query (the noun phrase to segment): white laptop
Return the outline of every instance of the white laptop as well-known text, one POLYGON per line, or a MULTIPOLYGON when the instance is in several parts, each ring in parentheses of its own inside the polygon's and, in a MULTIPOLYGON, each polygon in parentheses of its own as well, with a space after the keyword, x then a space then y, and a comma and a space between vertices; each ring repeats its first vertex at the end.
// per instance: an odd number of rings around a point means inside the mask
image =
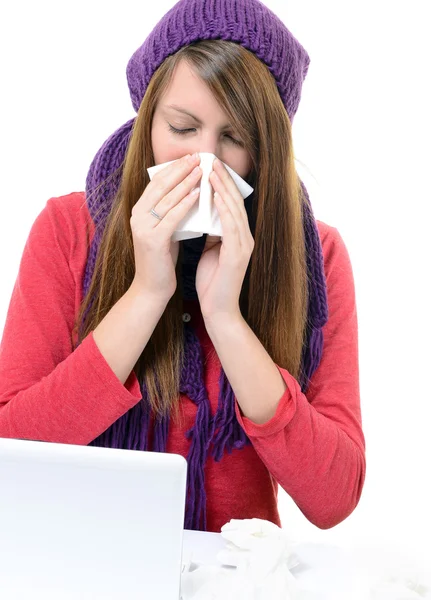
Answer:
POLYGON ((187 463, 184 457, 174 454, 82 446, 0 438, 0 600, 98 600, 125 599, 178 600, 180 596, 183 533, 186 492, 187 463))

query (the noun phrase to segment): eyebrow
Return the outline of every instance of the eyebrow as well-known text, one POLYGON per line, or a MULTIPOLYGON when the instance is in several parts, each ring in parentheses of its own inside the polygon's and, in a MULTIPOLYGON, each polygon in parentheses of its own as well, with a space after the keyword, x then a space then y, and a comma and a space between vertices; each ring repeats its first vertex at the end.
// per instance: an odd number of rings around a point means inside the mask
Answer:
MULTIPOLYGON (((197 123, 202 124, 202 121, 197 117, 185 109, 177 105, 171 104, 173 105, 166 105, 166 107, 185 114, 189 116, 197 122, 197 123)), ((222 131, 225 130, 233 128, 232 127, 232 125, 228 124, 219 129, 222 131)))

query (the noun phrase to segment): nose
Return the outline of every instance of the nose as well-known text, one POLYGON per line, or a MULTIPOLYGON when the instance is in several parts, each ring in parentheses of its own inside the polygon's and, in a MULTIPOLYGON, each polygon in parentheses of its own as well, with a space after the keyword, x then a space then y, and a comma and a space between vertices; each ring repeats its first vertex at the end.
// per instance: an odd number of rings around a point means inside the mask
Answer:
POLYGON ((199 152, 204 152, 214 154, 219 160, 223 161, 223 156, 222 145, 219 136, 216 134, 206 133, 208 134, 203 133, 198 142, 194 144, 194 148, 190 150, 190 153, 199 152))

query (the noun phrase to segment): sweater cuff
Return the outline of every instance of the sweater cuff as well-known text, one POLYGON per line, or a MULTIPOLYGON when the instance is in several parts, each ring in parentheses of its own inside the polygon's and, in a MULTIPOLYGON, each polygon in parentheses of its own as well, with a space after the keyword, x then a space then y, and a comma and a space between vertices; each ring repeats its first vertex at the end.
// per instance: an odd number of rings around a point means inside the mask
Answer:
POLYGON ((132 395, 137 398, 143 399, 142 398, 142 393, 141 391, 139 382, 136 375, 134 371, 132 370, 127 380, 125 381, 124 386, 129 392, 132 395))
POLYGON ((117 401, 123 402, 124 407, 128 409, 135 405, 137 400, 142 399, 142 394, 140 388, 139 382, 133 369, 123 385, 109 365, 99 349, 93 337, 93 331, 91 331, 81 344, 87 343, 92 359, 92 364, 94 371, 115 397, 117 401))
POLYGON ((269 420, 262 424, 258 424, 245 416, 241 415, 240 408, 235 396, 235 410, 238 421, 248 437, 265 437, 277 433, 286 427, 292 419, 296 411, 297 403, 297 394, 302 393, 298 383, 294 377, 286 370, 276 365, 285 382, 287 387, 277 406, 275 415, 269 420))

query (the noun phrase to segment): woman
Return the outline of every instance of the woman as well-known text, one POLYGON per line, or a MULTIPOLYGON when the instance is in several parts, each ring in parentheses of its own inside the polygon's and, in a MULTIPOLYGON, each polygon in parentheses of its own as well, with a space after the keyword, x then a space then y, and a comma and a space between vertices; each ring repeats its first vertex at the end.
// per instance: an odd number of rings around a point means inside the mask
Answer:
POLYGON ((136 116, 111 135, 96 154, 87 176, 86 191, 50 199, 30 231, 10 303, 1 346, 0 436, 177 453, 187 458, 189 470, 184 528, 217 531, 229 520, 259 517, 281 525, 276 503, 279 483, 309 520, 322 529, 333 527, 350 515, 360 500, 365 478, 365 442, 361 424, 358 368, 357 319, 353 275, 347 250, 337 229, 314 219, 307 192, 295 171, 291 127, 309 64, 309 55, 276 16, 258 0, 208 1, 180 0, 163 18, 127 64, 127 77, 136 116), (214 163, 210 179, 223 230, 223 239, 207 237, 172 243, 171 236, 198 197, 190 193, 200 181, 199 160, 185 158, 197 152, 211 152, 245 179, 255 191, 244 201, 224 165, 214 163), (149 180, 147 167, 173 161, 149 180))

